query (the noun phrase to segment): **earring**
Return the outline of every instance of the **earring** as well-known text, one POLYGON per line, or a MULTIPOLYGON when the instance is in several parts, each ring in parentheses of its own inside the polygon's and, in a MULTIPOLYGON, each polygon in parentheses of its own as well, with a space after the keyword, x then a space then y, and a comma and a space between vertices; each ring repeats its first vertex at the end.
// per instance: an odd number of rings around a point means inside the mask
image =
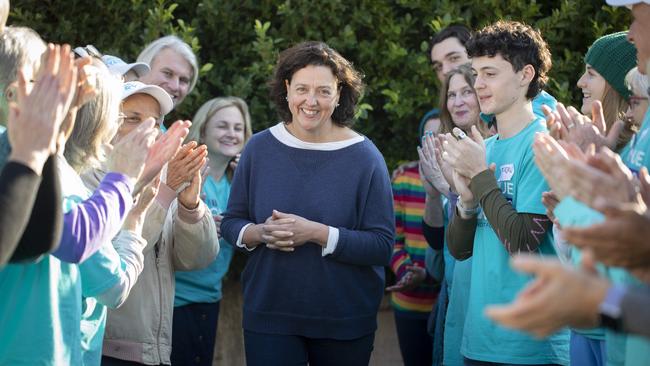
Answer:
POLYGON ((288 103, 288 96, 285 96, 285 99, 288 103))
POLYGON ((338 107, 340 104, 338 102, 335 107, 338 107))

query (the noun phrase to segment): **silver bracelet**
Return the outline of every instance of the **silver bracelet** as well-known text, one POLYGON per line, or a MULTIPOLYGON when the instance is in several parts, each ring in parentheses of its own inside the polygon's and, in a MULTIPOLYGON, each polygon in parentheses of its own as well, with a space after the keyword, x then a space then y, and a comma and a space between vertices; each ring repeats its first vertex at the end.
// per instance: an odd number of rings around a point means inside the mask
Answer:
POLYGON ((462 213, 462 216, 469 217, 477 215, 479 211, 479 207, 478 205, 475 207, 471 209, 466 209, 462 204, 460 198, 457 202, 456 206, 460 213, 462 213))

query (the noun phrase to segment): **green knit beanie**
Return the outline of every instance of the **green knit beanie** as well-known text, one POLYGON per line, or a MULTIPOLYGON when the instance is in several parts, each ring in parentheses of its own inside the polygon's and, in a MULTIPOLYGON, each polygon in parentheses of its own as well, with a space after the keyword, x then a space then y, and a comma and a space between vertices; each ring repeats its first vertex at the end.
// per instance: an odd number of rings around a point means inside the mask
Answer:
POLYGON ((631 93, 625 84, 625 77, 629 70, 636 66, 636 47, 626 39, 627 32, 619 32, 606 35, 596 40, 589 49, 585 57, 585 63, 588 64, 604 77, 609 84, 622 96, 627 100, 630 97, 631 93))

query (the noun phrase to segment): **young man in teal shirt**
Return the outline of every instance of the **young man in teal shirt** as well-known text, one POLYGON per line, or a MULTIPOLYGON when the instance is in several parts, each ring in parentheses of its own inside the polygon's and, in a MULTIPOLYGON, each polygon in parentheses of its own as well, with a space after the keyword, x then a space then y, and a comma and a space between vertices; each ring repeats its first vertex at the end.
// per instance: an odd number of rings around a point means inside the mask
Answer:
POLYGON ((533 113, 532 100, 545 84, 551 64, 550 53, 540 34, 529 26, 516 22, 500 21, 479 31, 467 44, 468 53, 472 59, 472 67, 477 75, 475 86, 482 113, 495 115, 498 134, 484 141, 473 126, 471 139, 460 131, 455 131, 458 141, 449 134, 445 139, 443 156, 454 168, 454 179, 460 195, 458 204, 448 230, 448 240, 451 253, 459 260, 473 258, 469 301, 461 351, 467 365, 512 364, 568 364, 568 331, 562 331, 542 340, 535 339, 522 333, 508 330, 487 319, 483 314, 486 305, 511 301, 531 279, 512 270, 509 265, 510 255, 525 252, 555 255, 552 244, 551 223, 545 215, 545 209, 541 202, 541 194, 549 188, 534 162, 532 143, 536 133, 546 133, 545 121, 533 113))

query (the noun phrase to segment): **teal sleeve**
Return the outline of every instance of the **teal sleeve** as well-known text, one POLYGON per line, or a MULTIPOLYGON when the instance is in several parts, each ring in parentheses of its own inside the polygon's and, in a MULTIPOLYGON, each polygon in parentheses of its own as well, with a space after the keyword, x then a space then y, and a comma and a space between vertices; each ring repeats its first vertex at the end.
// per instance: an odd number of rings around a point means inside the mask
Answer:
POLYGON ((573 196, 568 196, 559 203, 554 210, 554 215, 559 221, 562 227, 587 227, 604 221, 604 215, 572 197, 573 196))
POLYGON ((122 264, 118 254, 110 242, 103 245, 96 253, 89 257, 86 261, 79 265, 82 282, 82 293, 84 297, 94 297, 101 294, 112 287, 118 282, 122 264))
POLYGON ((527 149, 522 160, 521 173, 517 175, 519 176, 516 186, 516 191, 513 203, 514 207, 518 213, 526 213, 542 215, 546 216, 546 209, 542 202, 542 193, 551 190, 534 161, 532 149, 527 149))

